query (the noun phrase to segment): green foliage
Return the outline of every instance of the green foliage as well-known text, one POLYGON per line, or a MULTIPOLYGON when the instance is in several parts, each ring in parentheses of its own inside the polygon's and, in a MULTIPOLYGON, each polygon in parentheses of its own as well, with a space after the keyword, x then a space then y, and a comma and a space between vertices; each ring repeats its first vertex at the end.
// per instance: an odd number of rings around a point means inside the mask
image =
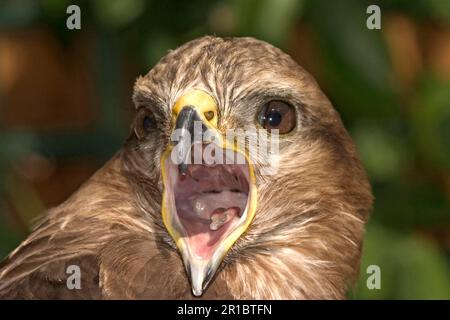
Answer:
POLYGON ((254 0, 244 1, 234 0, 233 6, 236 17, 236 35, 251 36, 264 39, 267 41, 282 47, 285 43, 288 32, 293 23, 298 20, 301 15, 301 10, 305 1, 293 0, 254 0))
POLYGON ((360 299, 450 299, 450 275, 448 271, 448 262, 445 255, 436 244, 421 237, 392 231, 375 224, 370 224, 365 239, 365 244, 361 266, 360 280, 356 288, 350 293, 350 297, 360 299), (366 285, 367 275, 366 270, 369 265, 378 265, 381 270, 381 289, 369 290, 366 285))

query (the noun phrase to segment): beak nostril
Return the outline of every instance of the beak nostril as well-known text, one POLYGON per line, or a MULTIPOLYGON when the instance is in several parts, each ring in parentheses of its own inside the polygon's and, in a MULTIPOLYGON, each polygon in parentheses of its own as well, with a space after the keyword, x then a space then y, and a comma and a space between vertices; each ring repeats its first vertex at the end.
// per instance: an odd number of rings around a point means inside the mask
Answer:
POLYGON ((214 117, 215 114, 214 111, 208 111, 204 113, 205 118, 209 121, 211 121, 214 117))

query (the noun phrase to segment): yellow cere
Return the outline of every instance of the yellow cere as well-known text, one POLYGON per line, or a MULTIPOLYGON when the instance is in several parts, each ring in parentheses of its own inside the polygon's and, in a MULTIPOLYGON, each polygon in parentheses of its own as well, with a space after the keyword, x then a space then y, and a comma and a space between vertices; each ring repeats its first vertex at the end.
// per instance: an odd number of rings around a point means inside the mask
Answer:
POLYGON ((174 123, 177 116, 181 109, 186 106, 190 106, 194 108, 205 124, 211 124, 215 128, 217 127, 218 119, 218 108, 216 103, 214 99, 209 94, 202 90, 198 89, 194 89, 189 91, 179 98, 175 104, 172 110, 173 118, 174 123), (215 113, 211 120, 207 120, 205 116, 206 111, 215 113))

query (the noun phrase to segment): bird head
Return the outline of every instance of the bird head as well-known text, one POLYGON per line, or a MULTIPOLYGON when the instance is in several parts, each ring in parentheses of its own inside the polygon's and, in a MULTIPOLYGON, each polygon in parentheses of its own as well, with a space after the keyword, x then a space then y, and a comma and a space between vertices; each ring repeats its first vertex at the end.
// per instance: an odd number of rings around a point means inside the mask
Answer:
MULTIPOLYGON (((231 264, 237 259, 252 260, 252 252, 268 256, 284 252, 286 261, 302 250, 324 260, 325 252, 331 252, 331 262, 342 260, 349 264, 359 257, 362 230, 371 202, 370 190, 364 173, 349 137, 343 126, 337 113, 311 76, 282 51, 264 42, 249 38, 224 39, 211 37, 205 37, 190 42, 169 53, 146 75, 137 80, 133 95, 136 112, 127 146, 130 151, 126 159, 127 169, 137 180, 142 210, 154 218, 160 238, 168 245, 178 249, 195 296, 200 296, 224 265, 231 264), (336 234, 357 248, 349 249, 346 257, 339 254, 336 234)), ((345 273, 353 273, 355 267, 345 273)))

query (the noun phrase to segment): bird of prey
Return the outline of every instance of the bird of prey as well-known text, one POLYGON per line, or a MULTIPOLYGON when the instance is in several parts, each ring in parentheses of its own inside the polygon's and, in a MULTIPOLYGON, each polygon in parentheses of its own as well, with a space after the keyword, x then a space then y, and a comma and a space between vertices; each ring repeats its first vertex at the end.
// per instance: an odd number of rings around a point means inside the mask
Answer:
POLYGON ((337 113, 314 79, 288 55, 268 43, 251 38, 223 38, 207 36, 189 42, 168 53, 144 76, 138 78, 134 87, 133 100, 136 108, 128 138, 120 150, 65 202, 47 213, 26 240, 0 264, 0 298, 19 299, 342 299, 357 278, 364 230, 372 205, 370 185, 354 146, 337 113), (239 144, 227 138, 227 130, 245 132, 252 128, 277 137, 277 152, 258 152, 251 158, 248 145, 239 144), (210 145, 223 154, 215 159, 241 158, 241 162, 225 161, 206 162, 202 155, 210 145), (67 285, 72 266, 79 268, 80 284, 77 289, 67 285), (269 163, 277 163, 271 175, 263 172, 269 163), (200 151, 200 163, 192 161, 194 148, 200 151))

